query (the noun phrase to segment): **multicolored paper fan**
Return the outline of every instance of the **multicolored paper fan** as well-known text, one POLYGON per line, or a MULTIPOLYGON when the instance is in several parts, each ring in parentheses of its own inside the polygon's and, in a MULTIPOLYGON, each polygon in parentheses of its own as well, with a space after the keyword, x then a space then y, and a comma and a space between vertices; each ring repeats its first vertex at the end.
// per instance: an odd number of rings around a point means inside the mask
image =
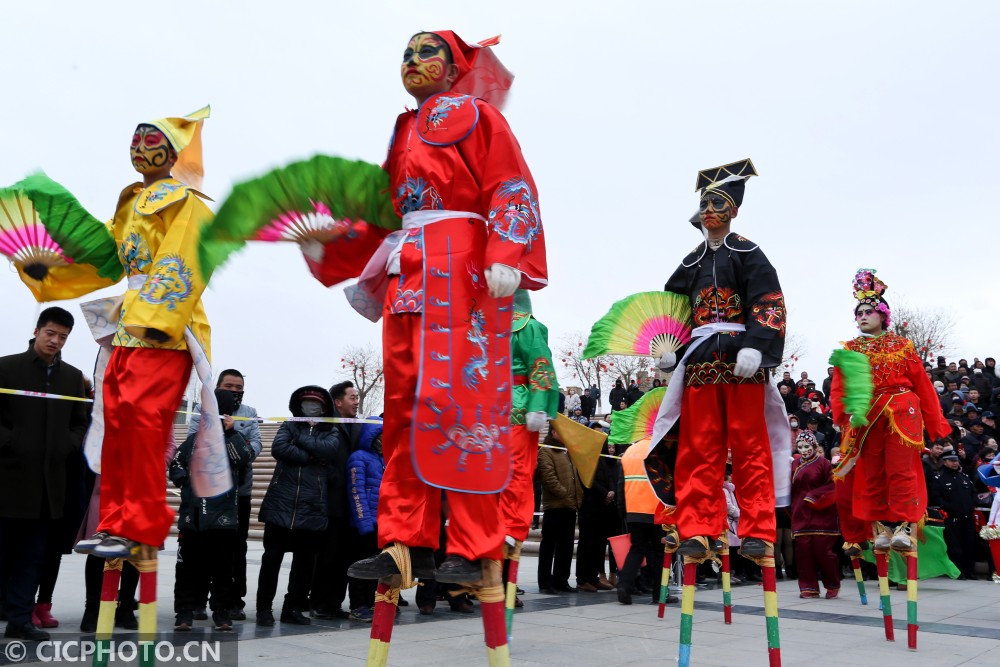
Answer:
POLYGON ((631 406, 625 410, 614 412, 611 421, 611 429, 608 441, 612 444, 628 444, 651 438, 654 424, 666 391, 666 387, 655 387, 645 394, 631 406))
POLYGON ((38 171, 10 187, 0 189, 0 252, 32 276, 39 272, 42 277, 48 268, 77 264, 87 264, 95 267, 100 276, 114 279, 120 275, 121 269, 114 240, 103 223, 91 215, 65 188, 38 171))
POLYGON ((401 229, 401 221, 393 207, 388 176, 380 166, 369 163, 321 155, 276 169, 260 177, 236 185, 220 207, 212 224, 203 231, 201 239, 201 263, 206 274, 210 274, 247 241, 264 241, 268 242, 317 240, 324 243, 355 233, 359 224, 388 229, 401 229))
POLYGON ((687 297, 670 292, 657 291, 638 293, 616 302, 605 316, 593 325, 583 357, 590 358, 606 354, 661 357, 667 351, 675 351, 690 340, 693 327, 690 302, 687 297))

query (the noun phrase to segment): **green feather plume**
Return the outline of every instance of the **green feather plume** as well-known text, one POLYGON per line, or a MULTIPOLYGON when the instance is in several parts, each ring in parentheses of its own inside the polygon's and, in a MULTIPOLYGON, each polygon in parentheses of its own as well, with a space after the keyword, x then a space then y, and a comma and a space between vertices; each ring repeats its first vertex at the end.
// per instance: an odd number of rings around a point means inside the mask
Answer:
POLYGON ((850 416, 850 423, 852 427, 868 425, 867 415, 872 403, 873 391, 873 383, 870 363, 866 355, 859 352, 843 349, 837 349, 832 352, 828 363, 840 370, 844 381, 844 409, 850 416))

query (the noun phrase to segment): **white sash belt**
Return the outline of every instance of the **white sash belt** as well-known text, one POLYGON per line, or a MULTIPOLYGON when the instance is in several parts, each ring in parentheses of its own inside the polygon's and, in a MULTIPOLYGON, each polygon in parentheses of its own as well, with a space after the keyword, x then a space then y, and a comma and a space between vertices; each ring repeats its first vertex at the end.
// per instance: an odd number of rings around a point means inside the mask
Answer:
POLYGON ((353 308, 372 322, 376 322, 381 318, 384 301, 389 282, 387 268, 401 252, 403 241, 409 230, 426 226, 443 220, 460 218, 467 219, 478 219, 485 223, 487 219, 476 213, 464 211, 436 210, 422 210, 406 213, 402 218, 403 228, 389 234, 381 243, 366 265, 360 276, 357 284, 346 287, 344 293, 353 308))

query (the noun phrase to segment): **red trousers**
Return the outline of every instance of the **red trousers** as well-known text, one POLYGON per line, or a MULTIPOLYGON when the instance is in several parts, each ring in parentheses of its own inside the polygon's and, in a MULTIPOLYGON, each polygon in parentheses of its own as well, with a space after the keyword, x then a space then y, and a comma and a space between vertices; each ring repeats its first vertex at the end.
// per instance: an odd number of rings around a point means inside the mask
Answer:
POLYGON ((892 431, 887 418, 880 416, 870 430, 864 442, 855 467, 856 476, 853 513, 858 519, 868 522, 876 521, 891 522, 918 522, 924 515, 927 505, 927 490, 920 456, 922 450, 908 445, 892 431))
POLYGON ((794 536, 795 556, 799 587, 802 592, 808 591, 819 592, 819 579, 821 579, 826 590, 838 590, 841 584, 839 560, 833 549, 838 541, 838 535, 812 534, 794 536))
POLYGON ((383 357, 386 365, 383 434, 383 449, 386 465, 380 489, 378 512, 379 545, 383 547, 393 542, 399 542, 408 546, 437 548, 439 543, 442 499, 447 496, 449 522, 446 535, 446 553, 472 560, 484 558, 501 559, 504 529, 499 503, 499 494, 475 494, 447 491, 426 484, 417 477, 411 457, 412 439, 415 435, 412 423, 421 353, 421 314, 392 314, 385 312, 383 319, 383 357))
POLYGON ((728 451, 732 452, 733 478, 741 514, 739 524, 741 538, 754 537, 774 543, 776 529, 775 500, 770 443, 765 422, 763 384, 710 384, 684 388, 676 464, 677 490, 677 522, 681 540, 697 536, 718 536, 728 513, 722 487, 728 451))
POLYGON ((512 476, 507 486, 500 496, 500 504, 505 526, 505 533, 516 540, 524 541, 528 535, 534 512, 533 476, 537 465, 538 449, 538 433, 530 431, 523 425, 512 426, 512 447, 511 458, 512 476))
POLYGON ((165 454, 170 444, 173 421, 189 380, 192 361, 189 351, 114 347, 103 380, 105 432, 101 455, 100 500, 100 518, 98 530, 133 540, 146 545, 159 546, 164 542, 175 516, 166 503, 166 471, 165 454))
POLYGON ((856 471, 852 469, 843 480, 836 482, 836 502, 841 533, 845 541, 859 544, 870 539, 872 532, 871 522, 860 520, 854 513, 855 480, 857 479, 856 471))

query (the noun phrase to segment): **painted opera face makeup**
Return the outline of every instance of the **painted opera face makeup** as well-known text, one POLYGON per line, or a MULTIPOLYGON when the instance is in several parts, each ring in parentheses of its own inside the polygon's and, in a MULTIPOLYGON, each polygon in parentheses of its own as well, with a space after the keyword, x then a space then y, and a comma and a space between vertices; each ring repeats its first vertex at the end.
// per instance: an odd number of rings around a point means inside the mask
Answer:
POLYGON ((421 102, 429 96, 446 90, 451 86, 448 79, 449 69, 446 45, 439 37, 430 33, 421 33, 412 37, 404 52, 401 68, 401 76, 404 87, 408 93, 421 102))
POLYGON ((717 192, 707 191, 701 196, 699 213, 702 224, 706 230, 710 230, 719 229, 731 223, 735 209, 727 199, 717 192))
POLYGON ((132 139, 130 150, 131 161, 135 170, 140 173, 145 174, 169 168, 176 159, 176 154, 163 132, 151 125, 140 125, 136 129, 132 139))
POLYGON ((810 443, 806 441, 799 441, 796 446, 796 448, 802 459, 807 461, 812 459, 815 455, 816 451, 814 446, 810 443))
POLYGON ((862 333, 869 334, 878 334, 882 332, 882 314, 871 305, 862 303, 858 305, 855 310, 856 321, 858 328, 862 333))

